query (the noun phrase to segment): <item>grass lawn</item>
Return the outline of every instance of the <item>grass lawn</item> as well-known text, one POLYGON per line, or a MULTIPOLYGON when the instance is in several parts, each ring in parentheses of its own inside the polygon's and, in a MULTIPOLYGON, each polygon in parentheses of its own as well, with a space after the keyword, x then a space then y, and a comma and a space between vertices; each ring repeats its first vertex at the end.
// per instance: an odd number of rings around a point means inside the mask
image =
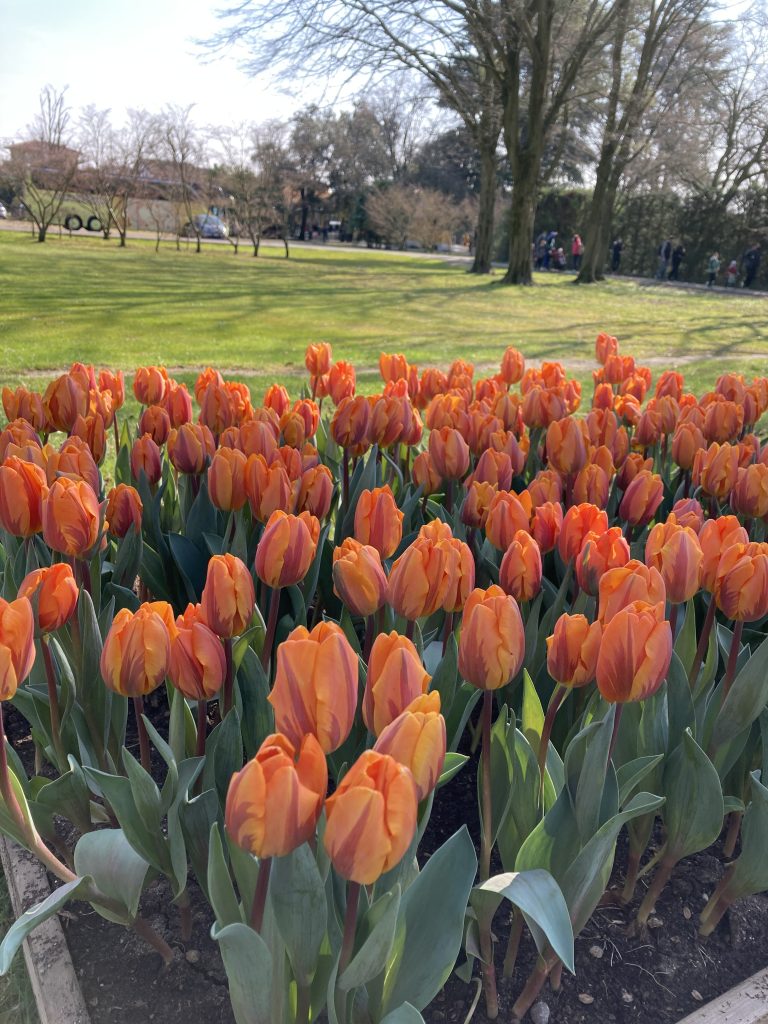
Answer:
POLYGON ((518 346, 532 363, 559 358, 584 382, 591 376, 594 337, 602 328, 618 336, 623 350, 650 364, 655 375, 668 366, 683 369, 690 388, 703 392, 724 369, 759 375, 768 371, 768 299, 680 290, 614 279, 598 286, 575 287, 570 276, 538 275, 534 289, 503 288, 492 278, 476 279, 454 264, 397 254, 299 249, 286 261, 278 248, 268 248, 255 260, 244 247, 237 258, 230 247, 208 245, 202 254, 169 246, 156 255, 152 243, 132 240, 124 251, 98 238, 51 237, 41 246, 27 235, 0 231, 0 382, 38 386, 76 360, 131 370, 138 364, 163 363, 188 382, 208 363, 251 384, 256 397, 274 379, 296 388, 303 373, 303 352, 308 341, 332 341, 335 357, 350 359, 358 368, 362 388, 377 387, 377 359, 381 350, 402 351, 419 366, 446 365, 458 355, 474 361, 480 374, 492 373, 506 344, 518 346))

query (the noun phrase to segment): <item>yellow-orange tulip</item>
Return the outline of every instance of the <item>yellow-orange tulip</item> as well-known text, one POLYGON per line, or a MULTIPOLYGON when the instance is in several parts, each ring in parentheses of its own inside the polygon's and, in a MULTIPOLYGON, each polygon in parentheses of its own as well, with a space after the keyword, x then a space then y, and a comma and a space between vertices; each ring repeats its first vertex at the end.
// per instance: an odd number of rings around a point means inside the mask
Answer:
POLYGON ((295 516, 276 510, 270 517, 256 549, 255 568, 257 576, 270 587, 277 588, 293 585, 301 581, 309 570, 316 553, 320 529, 318 520, 307 511, 295 516))
POLYGON ((168 455, 171 463, 178 472, 189 474, 198 474, 202 472, 206 465, 213 457, 215 450, 215 441, 209 428, 201 424, 189 423, 183 423, 176 429, 171 430, 167 443, 168 455))
POLYGON ((170 658, 170 639, 166 620, 149 604, 144 604, 134 613, 126 608, 119 610, 115 616, 103 646, 100 663, 102 677, 109 688, 125 697, 140 697, 151 692, 161 684, 168 673, 170 658))
POLYGON ((532 536, 536 540, 542 555, 554 549, 557 544, 563 521, 563 512, 562 505, 558 502, 552 502, 548 501, 534 507, 531 525, 532 536))
POLYGON ((141 532, 143 509, 143 504, 137 490, 128 484, 120 483, 108 492, 105 519, 105 526, 112 535, 123 538, 132 527, 137 533, 141 532))
POLYGON ((662 576, 656 568, 647 566, 636 559, 631 559, 626 565, 609 570, 602 576, 599 585, 599 619, 604 627, 621 609, 634 602, 640 601, 653 605, 666 602, 666 590, 662 576))
POLYGON ((581 589, 591 596, 598 594, 600 580, 607 571, 626 565, 629 561, 631 556, 629 545, 622 535, 621 527, 616 526, 600 534, 587 533, 575 563, 577 580, 581 589))
POLYGON ((739 465, 739 449, 731 444, 722 444, 712 443, 708 449, 701 449, 696 452, 693 465, 692 478, 695 486, 700 486, 704 492, 720 500, 726 498, 735 484, 739 465))
POLYGON ((380 753, 389 755, 400 764, 410 769, 414 779, 418 801, 422 800, 435 789, 444 764, 447 742, 445 721, 440 711, 441 704, 439 693, 433 691, 416 698, 403 712, 381 731, 373 749, 380 753))
POLYGON ((139 482, 142 471, 146 476, 149 484, 156 485, 162 476, 162 459, 160 449, 149 434, 145 434, 136 440, 132 447, 130 455, 130 464, 132 477, 139 482))
POLYGON ((283 462, 280 458, 268 465, 264 456, 251 454, 247 460, 244 479, 245 490, 254 518, 265 523, 275 511, 292 512, 295 506, 298 489, 293 484, 283 462))
POLYGON ((459 672, 466 681, 481 689, 488 690, 498 689, 509 683, 522 666, 525 655, 525 643, 524 628, 517 602, 499 587, 494 585, 486 590, 476 589, 470 595, 465 606, 459 646, 459 672))
POLYGON ((312 377, 319 377, 329 372, 331 366, 332 354, 332 349, 330 344, 326 342, 321 342, 314 344, 309 344, 305 352, 305 366, 312 377))
POLYGON ((17 537, 29 537, 41 531, 43 523, 43 502, 48 490, 45 471, 39 466, 10 455, 0 467, 0 525, 9 533, 17 537))
POLYGON ((458 430, 447 426, 430 432, 429 438, 429 453, 436 468, 441 477, 447 480, 460 479, 466 474, 469 466, 470 455, 469 446, 458 430))
POLYGON ((473 529, 483 529, 486 525, 490 504, 497 492, 498 488, 494 483, 473 480, 467 490, 461 513, 461 519, 464 524, 473 529))
POLYGON ((525 530, 518 530, 514 536, 512 542, 503 557, 499 572, 499 584, 504 591, 519 602, 530 601, 538 594, 541 588, 542 574, 541 552, 535 539, 525 530))
POLYGON ((236 449, 224 447, 216 451, 209 467, 207 476, 209 493, 212 503, 218 508, 225 511, 240 510, 246 501, 245 477, 246 457, 242 452, 236 449))
POLYGON ((504 382, 509 385, 517 383, 521 380, 525 371, 525 361, 522 353, 510 345, 505 351, 502 357, 500 375, 504 382))
POLYGON ((583 503, 569 507, 563 519, 558 540, 558 550, 562 559, 566 563, 577 556, 582 547, 585 537, 590 533, 597 535, 608 531, 608 522, 607 513, 591 503, 583 503))
POLYGON ((358 683, 357 657, 339 626, 329 622, 321 622, 310 631, 302 626, 295 628, 277 649, 277 665, 274 686, 268 698, 274 709, 276 728, 296 744, 308 733, 314 735, 325 753, 331 753, 345 741, 352 727, 357 703, 358 683))
POLYGON ((596 669, 596 682, 602 697, 610 703, 644 700, 655 692, 666 677, 672 656, 672 634, 669 622, 664 619, 664 603, 652 604, 636 601, 618 611, 604 627, 596 669))
POLYGON ((21 596, 10 602, 0 599, 0 701, 13 699, 18 687, 30 673, 35 657, 34 634, 34 618, 31 604, 27 597, 21 596))
POLYGON ((161 403, 165 397, 168 377, 164 368, 155 366, 149 367, 139 367, 135 373, 133 385, 134 396, 143 405, 147 406, 161 403))
POLYGON ((546 435, 546 449, 547 459, 551 467, 564 476, 578 472, 586 464, 586 451, 583 434, 579 423, 574 417, 569 416, 549 424, 546 435))
POLYGON ((174 686, 188 699, 198 701, 209 700, 222 688, 226 672, 226 661, 223 646, 218 636, 203 622, 192 616, 179 616, 176 621, 176 632, 171 641, 169 669, 169 676, 174 686))
POLYGON ((739 621, 753 621, 763 618, 768 612, 768 546, 755 544, 732 544, 723 551, 718 565, 714 591, 714 597, 718 607, 727 618, 739 621))
POLYGON ((242 634, 249 626, 255 606, 255 589, 250 573, 242 561, 231 554, 212 556, 208 564, 206 580, 201 599, 201 618, 213 631, 218 637, 229 638, 242 634))
POLYGON ((673 506, 670 518, 673 514, 677 523, 682 526, 691 528, 697 535, 699 534, 704 522, 704 513, 701 504, 695 499, 690 498, 686 499, 684 498, 676 502, 673 506))
POLYGON ((431 677, 425 670, 414 644, 408 638, 393 631, 388 634, 382 633, 378 635, 372 647, 369 659, 367 677, 362 707, 363 720, 370 732, 377 736, 419 696, 427 692, 431 677))
POLYGON ((749 540, 748 532, 741 525, 736 516, 730 515, 706 520, 699 531, 698 538, 703 554, 703 559, 701 573, 701 587, 711 593, 714 591, 717 577, 719 562, 726 549, 734 544, 747 544, 749 540))
POLYGON ((663 483, 661 477, 646 470, 642 470, 638 473, 627 487, 619 507, 619 517, 633 526, 645 526, 654 516, 663 499, 663 483))
POLYGON ((679 525, 671 516, 669 521, 656 524, 650 532, 646 542, 645 555, 645 562, 659 571, 664 582, 668 600, 674 604, 686 602, 695 595, 700 586, 704 556, 696 533, 692 529, 679 525))
POLYGON ((350 537, 333 551, 333 572, 334 591, 353 615, 369 616, 382 607, 386 600, 388 584, 378 551, 370 545, 364 545, 350 537))
POLYGON ((732 509, 736 512, 748 518, 762 518, 768 515, 768 466, 758 462, 745 467, 740 467, 737 472, 736 482, 731 493, 730 502, 732 509))
POLYGON ((513 492, 499 491, 490 502, 486 524, 486 537, 493 546, 500 550, 506 551, 512 542, 518 530, 530 531, 530 522, 533 509, 530 496, 526 490, 518 495, 513 492))
POLYGON ((421 487, 424 496, 428 496, 440 490, 442 483, 442 479, 428 451, 419 453, 414 461, 411 472, 413 482, 417 487, 421 487))
POLYGON ((594 679, 602 635, 602 627, 599 621, 590 623, 583 614, 563 614, 556 621, 553 634, 547 638, 547 670, 552 679, 563 685, 574 688, 584 686, 594 679))
POLYGON ((34 570, 25 577, 19 588, 18 597, 27 597, 31 602, 36 594, 37 600, 37 626, 41 633, 50 633, 59 629, 71 618, 77 604, 79 592, 71 567, 65 563, 55 563, 49 567, 34 570))
POLYGON ((168 438, 171 428, 170 416, 164 407, 159 405, 152 405, 145 408, 140 417, 138 427, 140 435, 149 434, 158 446, 164 445, 168 438))
POLYGON ((300 479, 297 503, 297 513, 307 511, 318 519, 323 519, 329 514, 334 485, 333 477, 329 468, 324 465, 317 465, 304 471, 300 479))
POLYGON ((44 498, 42 512, 43 536, 49 547, 69 557, 87 558, 96 545, 99 538, 100 524, 100 509, 98 500, 92 488, 85 482, 62 477, 55 481, 44 498))
POLYGON ((447 524, 435 520, 421 529, 417 538, 394 563, 390 572, 388 600, 398 615, 412 621, 432 614, 443 607, 450 594, 455 593, 457 582, 453 575, 459 571, 456 553, 449 543, 453 539, 451 529, 447 524))
POLYGON ((314 736, 305 734, 296 745, 279 733, 267 736, 254 758, 232 777, 228 790, 225 809, 225 824, 229 837, 236 845, 257 857, 265 859, 275 856, 284 856, 313 837, 327 790, 327 766, 325 757, 314 736))
POLYGON ((397 505, 389 485, 371 490, 364 490, 360 493, 355 512, 354 525, 354 537, 362 543, 370 545, 377 549, 382 559, 390 558, 401 542, 403 514, 397 505))

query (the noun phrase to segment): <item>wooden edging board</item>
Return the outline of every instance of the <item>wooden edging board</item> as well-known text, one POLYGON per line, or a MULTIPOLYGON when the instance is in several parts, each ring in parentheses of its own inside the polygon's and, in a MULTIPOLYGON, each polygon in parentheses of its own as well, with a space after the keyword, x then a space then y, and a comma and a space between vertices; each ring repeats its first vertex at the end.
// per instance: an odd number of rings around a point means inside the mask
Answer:
POLYGON ((737 986, 688 1015, 677 1024, 768 1024, 768 968, 755 974, 737 986))
MULTIPOLYGON (((70 953, 58 916, 54 915, 34 930, 23 943, 24 956, 41 1024, 92 1024, 76 975, 70 953)), ((51 891, 44 868, 34 856, 4 836, 0 835, 0 858, 15 916, 20 917, 25 910, 45 899, 51 891)))

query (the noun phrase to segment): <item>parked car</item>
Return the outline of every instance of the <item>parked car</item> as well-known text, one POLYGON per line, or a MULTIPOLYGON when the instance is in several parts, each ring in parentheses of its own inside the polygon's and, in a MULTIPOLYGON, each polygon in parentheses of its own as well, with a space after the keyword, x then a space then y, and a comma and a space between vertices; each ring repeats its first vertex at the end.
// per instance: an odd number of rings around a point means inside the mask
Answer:
POLYGON ((0 219, 6 219, 8 215, 7 210, 3 203, 0 202, 0 219))
POLYGON ((226 224, 217 216, 210 214, 201 214, 193 217, 192 221, 183 225, 180 232, 181 237, 194 237, 199 234, 201 238, 216 239, 224 239, 229 237, 229 230, 226 224))

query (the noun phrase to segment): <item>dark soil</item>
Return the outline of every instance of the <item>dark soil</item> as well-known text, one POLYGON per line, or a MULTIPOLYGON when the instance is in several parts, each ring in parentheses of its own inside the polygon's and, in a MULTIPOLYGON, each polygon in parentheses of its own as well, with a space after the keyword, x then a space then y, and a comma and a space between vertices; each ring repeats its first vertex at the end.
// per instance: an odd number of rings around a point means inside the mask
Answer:
MULTIPOLYGON (((697 937, 697 917, 724 869, 719 845, 680 864, 658 903, 645 936, 629 937, 627 927, 644 892, 647 877, 638 884, 638 897, 632 906, 599 908, 576 942, 576 976, 564 973, 558 993, 546 985, 532 1014, 535 1024, 671 1024, 768 965, 768 894, 737 902, 708 940, 697 937)), ((134 1024, 160 1020, 165 1024, 233 1024, 225 977, 216 945, 209 937, 212 915, 196 886, 190 886, 194 917, 193 940, 181 943, 178 911, 171 905, 166 883, 158 881, 145 892, 140 911, 177 952, 171 968, 162 969, 159 957, 133 933, 103 920, 86 905, 74 902, 61 917, 93 1024, 134 1024)), ((478 842, 475 771, 471 763, 438 795, 422 849, 426 858, 465 822, 478 842)), ((428 1024, 464 1024, 476 991, 475 980, 469 986, 454 976, 423 1015, 428 1024)), ((500 1021, 507 1021, 512 1006, 534 964, 537 952, 529 938, 522 943, 514 978, 499 979, 500 1021)), ((6 714, 9 737, 31 770, 34 753, 24 720, 9 707, 6 714)), ((510 916, 502 905, 494 923, 499 967, 509 934, 510 916)), ((625 858, 623 837, 618 847, 612 886, 622 887, 625 858)), ((472 1018, 473 1024, 487 1024, 481 998, 472 1018)))

